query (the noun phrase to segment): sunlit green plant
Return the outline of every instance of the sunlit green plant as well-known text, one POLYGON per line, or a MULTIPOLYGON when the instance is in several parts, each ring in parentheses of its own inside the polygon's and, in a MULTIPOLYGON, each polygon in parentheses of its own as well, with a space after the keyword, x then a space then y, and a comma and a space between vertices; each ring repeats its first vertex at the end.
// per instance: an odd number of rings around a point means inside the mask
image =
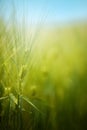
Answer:
MULTIPOLYGON (((16 20, 16 14, 12 13, 13 18, 8 20, 11 21, 9 26, 3 18, 0 19, 0 116, 1 120, 0 125, 0 130, 5 130, 9 129, 16 130, 28 129, 33 130, 56 130, 60 129, 63 130, 80 129, 80 120, 84 120, 86 118, 85 115, 87 112, 86 100, 87 98, 86 94, 87 90, 86 85, 87 87, 87 71, 86 67, 87 65, 86 50, 86 45, 87 39, 85 35, 83 36, 79 29, 80 27, 71 27, 70 29, 66 29, 62 30, 60 34, 56 31, 52 30, 52 33, 49 31, 45 42, 43 36, 38 37, 40 30, 36 30, 35 36, 32 39, 31 36, 32 35, 26 36, 26 30, 24 26, 21 28, 18 24, 16 20), (59 34, 59 39, 58 37, 59 34)), ((83 126, 85 121, 82 121, 82 128, 83 126)))

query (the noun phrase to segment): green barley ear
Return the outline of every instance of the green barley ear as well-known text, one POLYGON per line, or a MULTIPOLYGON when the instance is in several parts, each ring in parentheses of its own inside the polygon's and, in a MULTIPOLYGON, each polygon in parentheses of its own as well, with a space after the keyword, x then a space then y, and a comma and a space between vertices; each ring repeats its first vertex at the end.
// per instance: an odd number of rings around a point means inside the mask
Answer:
POLYGON ((26 69, 27 69, 26 65, 21 65, 21 67, 19 73, 19 93, 22 94, 23 94, 24 85, 25 79, 24 81, 26 74, 26 69))
POLYGON ((19 75, 19 79, 22 81, 25 77, 26 76, 27 66, 26 65, 22 65, 20 69, 19 75))

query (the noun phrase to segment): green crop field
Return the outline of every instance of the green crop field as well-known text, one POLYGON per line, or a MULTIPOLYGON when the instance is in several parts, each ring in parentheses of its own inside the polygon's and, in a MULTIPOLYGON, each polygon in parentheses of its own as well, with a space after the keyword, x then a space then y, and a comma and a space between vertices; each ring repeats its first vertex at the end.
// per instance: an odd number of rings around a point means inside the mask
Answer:
POLYGON ((56 25, 51 27, 43 26, 37 26, 35 29, 31 27, 26 27, 25 24, 19 25, 16 20, 15 13, 13 18, 9 19, 10 22, 8 24, 2 16, 0 16, 0 130, 87 130, 87 26, 86 22, 74 23, 70 24, 66 24, 60 27, 56 25))

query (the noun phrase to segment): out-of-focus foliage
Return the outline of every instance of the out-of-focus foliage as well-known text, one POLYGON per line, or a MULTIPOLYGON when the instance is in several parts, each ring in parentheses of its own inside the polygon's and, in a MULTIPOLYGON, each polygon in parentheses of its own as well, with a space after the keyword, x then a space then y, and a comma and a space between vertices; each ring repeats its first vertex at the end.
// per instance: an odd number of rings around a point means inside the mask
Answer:
POLYGON ((7 96, 9 96, 9 99, 6 97, 6 99, 0 101, 0 128, 4 129, 9 128, 15 130, 18 126, 18 130, 21 129, 39 130, 37 129, 46 130, 59 130, 57 129, 64 130, 81 130, 85 129, 87 118, 87 59, 87 36, 86 38, 87 30, 87 25, 85 24, 79 25, 75 25, 62 28, 52 28, 48 30, 43 29, 39 31, 39 36, 37 31, 33 37, 33 33, 27 30, 16 25, 7 25, 4 20, 0 19, 0 98, 7 96), (26 98, 22 98, 25 96, 26 98), (8 122, 5 121, 8 120, 8 122))

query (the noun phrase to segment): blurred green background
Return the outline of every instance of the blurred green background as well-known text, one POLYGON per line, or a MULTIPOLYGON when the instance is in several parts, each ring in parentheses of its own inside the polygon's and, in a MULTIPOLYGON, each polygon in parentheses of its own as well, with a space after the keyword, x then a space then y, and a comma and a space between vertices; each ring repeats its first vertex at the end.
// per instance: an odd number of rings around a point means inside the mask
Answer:
POLYGON ((28 9, 29 1, 12 1, 0 0, 0 7, 1 10, 0 15, 0 130, 37 130, 86 130, 87 128, 86 121, 87 123, 87 31, 86 14, 85 16, 86 8, 86 1, 71 2, 65 1, 67 2, 62 1, 62 2, 53 1, 43 2, 37 1, 30 2, 30 8, 28 9), (47 17, 45 17, 46 13, 45 6, 43 6, 44 10, 39 13, 42 7, 43 3, 46 5, 46 9, 50 8, 52 12, 48 13, 47 17), (73 10, 70 12, 70 5, 73 5, 73 9, 74 10, 74 4, 78 5, 76 7, 77 16, 73 10), (57 14, 58 10, 59 12, 63 11, 60 18, 57 14), (30 14, 29 9, 34 12, 30 14), (30 15, 30 24, 29 21, 29 13, 30 15), (61 5, 59 11, 59 5, 61 5), (72 19, 70 16, 71 13, 72 19), (68 7, 67 9, 64 7, 68 7))

